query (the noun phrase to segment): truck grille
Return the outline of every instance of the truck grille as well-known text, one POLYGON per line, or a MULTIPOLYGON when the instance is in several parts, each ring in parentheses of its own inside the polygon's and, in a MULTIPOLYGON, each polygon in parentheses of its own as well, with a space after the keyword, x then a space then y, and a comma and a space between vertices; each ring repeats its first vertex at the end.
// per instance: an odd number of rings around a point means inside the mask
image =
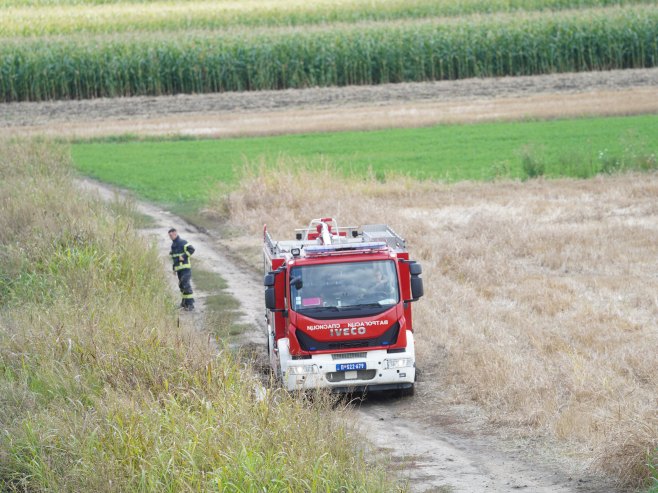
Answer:
POLYGON ((353 358, 357 358, 362 359, 366 357, 367 353, 365 352, 352 352, 350 353, 342 353, 332 354, 332 360, 349 359, 353 358))
POLYGON ((360 370, 356 371, 357 375, 356 379, 345 379, 345 371, 327 373, 326 376, 327 380, 332 383, 355 380, 371 380, 376 376, 377 370, 372 370, 360 370))
POLYGON ((380 346, 389 346, 396 343, 399 335, 400 326, 398 322, 392 325, 381 335, 375 338, 370 339, 348 340, 344 340, 318 341, 300 330, 294 331, 301 348, 305 351, 328 350, 353 349, 357 349, 380 346))

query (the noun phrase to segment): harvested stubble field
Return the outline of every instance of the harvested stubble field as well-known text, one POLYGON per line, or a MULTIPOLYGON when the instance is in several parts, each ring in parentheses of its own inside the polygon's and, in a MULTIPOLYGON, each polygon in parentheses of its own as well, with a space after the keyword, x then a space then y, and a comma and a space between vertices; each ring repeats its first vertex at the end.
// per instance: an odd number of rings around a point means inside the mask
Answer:
POLYGON ((151 97, 105 98, 90 100, 7 103, 0 105, 0 130, 7 135, 42 135, 83 139, 132 135, 136 137, 187 135, 219 138, 264 135, 427 126, 436 124, 614 115, 630 115, 658 112, 658 69, 644 69, 450 81, 288 90, 151 97))
POLYGON ((276 237, 282 237, 312 218, 332 214, 344 224, 389 223, 407 238, 414 256, 423 262, 426 296, 416 307, 419 363, 424 375, 419 387, 423 419, 431 419, 433 406, 476 404, 486 411, 490 423, 502 434, 544 437, 562 444, 566 453, 578 455, 604 474, 610 474, 626 485, 638 486, 652 475, 647 464, 658 462, 658 397, 656 389, 658 330, 658 174, 620 175, 584 180, 441 184, 391 176, 385 181, 339 177, 329 165, 323 170, 310 170, 301 162, 283 162, 277 172, 265 167, 248 173, 237 190, 227 195, 218 194, 206 213, 226 218, 236 230, 247 228, 249 236, 232 238, 233 244, 258 250, 257 239, 265 221, 276 237))

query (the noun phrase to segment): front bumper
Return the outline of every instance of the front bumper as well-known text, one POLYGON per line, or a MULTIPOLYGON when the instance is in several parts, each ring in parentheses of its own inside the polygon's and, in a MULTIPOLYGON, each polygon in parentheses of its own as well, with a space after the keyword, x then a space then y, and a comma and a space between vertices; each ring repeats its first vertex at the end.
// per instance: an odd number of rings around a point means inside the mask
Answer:
POLYGON ((415 357, 413 333, 407 331, 407 346, 404 352, 389 353, 385 350, 378 350, 342 353, 313 355, 310 359, 296 360, 289 359, 281 361, 283 383, 288 390, 301 390, 323 388, 328 388, 336 392, 345 392, 371 390, 403 389, 412 387, 415 380, 415 357), (365 369, 337 371, 337 365, 347 365, 351 363, 365 363, 365 369), (396 362, 396 366, 386 361, 396 362))

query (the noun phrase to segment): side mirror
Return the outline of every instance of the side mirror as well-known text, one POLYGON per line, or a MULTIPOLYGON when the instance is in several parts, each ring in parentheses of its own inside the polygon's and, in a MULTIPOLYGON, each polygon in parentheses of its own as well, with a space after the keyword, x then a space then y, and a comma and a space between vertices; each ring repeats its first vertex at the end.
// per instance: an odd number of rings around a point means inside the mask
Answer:
POLYGON ((263 283, 266 288, 265 291, 265 305, 268 310, 272 310, 276 309, 276 302, 275 287, 274 289, 276 275, 271 272, 264 276, 264 280, 263 283))
POLYGON ((265 289, 265 305, 268 310, 275 310, 276 308, 276 300, 275 291, 273 286, 270 286, 265 289))
POLYGON ((414 262, 409 264, 410 280, 411 294, 414 301, 419 299, 424 295, 424 291, 423 280, 419 277, 422 273, 422 266, 418 263, 414 262))
POLYGON ((300 290, 303 286, 303 282, 301 278, 299 277, 293 277, 290 282, 291 284, 291 286, 293 286, 298 290, 300 290))
POLYGON ((424 295, 424 289, 423 282, 422 278, 416 276, 412 276, 410 282, 411 280, 411 292, 413 300, 417 300, 424 295))

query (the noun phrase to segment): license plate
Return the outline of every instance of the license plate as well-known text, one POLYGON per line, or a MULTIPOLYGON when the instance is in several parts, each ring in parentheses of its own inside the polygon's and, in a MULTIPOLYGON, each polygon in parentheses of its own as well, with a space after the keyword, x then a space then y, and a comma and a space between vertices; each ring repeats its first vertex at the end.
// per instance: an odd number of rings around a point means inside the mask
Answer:
POLYGON ((365 370, 366 368, 366 364, 365 362, 362 362, 358 363, 353 363, 337 364, 336 367, 336 371, 344 371, 365 370))

